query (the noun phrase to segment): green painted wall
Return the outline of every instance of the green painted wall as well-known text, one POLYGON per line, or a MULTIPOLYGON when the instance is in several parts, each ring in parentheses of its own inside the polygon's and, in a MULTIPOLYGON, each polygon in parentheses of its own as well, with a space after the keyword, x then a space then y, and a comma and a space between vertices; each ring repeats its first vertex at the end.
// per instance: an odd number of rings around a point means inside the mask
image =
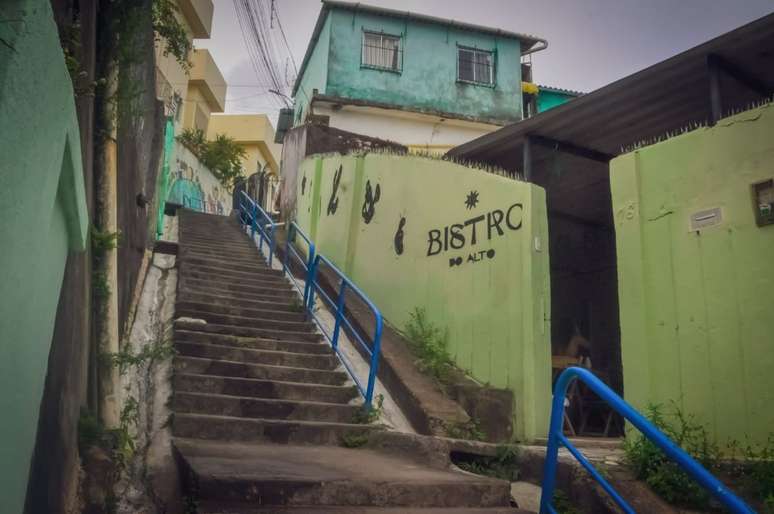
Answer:
POLYGON ((521 46, 518 40, 496 37, 429 23, 334 8, 329 12, 319 39, 302 77, 295 101, 296 124, 300 123, 299 108, 307 113, 309 97, 314 88, 325 94, 363 100, 386 103, 413 109, 439 111, 508 122, 521 121, 521 46), (364 30, 402 36, 403 64, 401 73, 361 67, 362 38, 364 30), (495 86, 491 87, 457 82, 457 45, 477 48, 495 52, 495 86))
POLYGON ((68 251, 79 251, 85 248, 88 224, 78 128, 70 78, 66 69, 50 5, 47 0, 13 0, 0 3, 0 36, 5 44, 0 44, 0 118, 3 128, 0 140, 0 240, 5 241, 0 257, 0 282, 3 292, 0 298, 0 409, 4 416, 0 427, 0 482, 4 485, 0 499, 0 512, 14 514, 22 512, 37 428, 57 305, 68 251))
POLYGON ((294 126, 301 124, 309 110, 309 104, 315 88, 321 94, 326 94, 326 87, 328 68, 329 51, 330 45, 331 18, 329 15, 325 21, 316 44, 305 69, 298 88, 295 94, 294 103, 294 126))
POLYGON ((616 227, 625 397, 637 406, 674 401, 709 427, 721 444, 732 438, 743 441, 746 434, 760 443, 774 427, 774 310, 771 297, 774 290, 774 226, 758 227, 754 220, 750 183, 774 177, 774 107, 767 105, 720 121, 714 128, 703 128, 611 160, 611 184, 616 227), (689 231, 689 216, 694 212, 716 207, 722 208, 722 224, 695 232, 689 231))
POLYGON ((577 97, 577 95, 570 94, 541 88, 538 93, 537 104, 538 113, 543 112, 563 104, 577 97))
POLYGON ((432 322, 448 329, 455 361, 479 381, 515 391, 515 434, 523 440, 545 435, 548 420, 550 393, 550 348, 547 323, 549 303, 547 232, 544 191, 538 187, 448 162, 426 158, 371 154, 364 156, 310 157, 302 163, 298 188, 297 222, 315 241, 319 250, 344 270, 375 301, 391 324, 402 330, 414 307, 425 307, 432 322), (375 198, 377 185, 380 189, 369 224, 363 215, 368 187, 375 198), (442 249, 446 227, 465 238, 448 236, 456 248, 442 249), (404 219, 401 255, 396 251, 400 219, 404 219), (465 199, 473 192, 478 192, 478 202, 468 208, 465 199), (333 186, 340 169, 340 177, 336 194, 333 186), (475 226, 476 242, 471 241, 475 226), (451 265, 459 257, 461 264, 451 265), (466 221, 479 219, 465 226, 466 221))

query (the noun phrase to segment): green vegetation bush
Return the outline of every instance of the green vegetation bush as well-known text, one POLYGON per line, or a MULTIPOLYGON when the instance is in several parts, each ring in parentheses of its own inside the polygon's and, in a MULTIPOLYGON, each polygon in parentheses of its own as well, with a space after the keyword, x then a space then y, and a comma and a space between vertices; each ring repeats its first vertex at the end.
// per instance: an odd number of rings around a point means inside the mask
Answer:
POLYGON ((431 375, 442 382, 446 380, 454 366, 448 348, 448 330, 442 330, 427 319, 426 309, 422 308, 416 308, 410 314, 410 319, 405 328, 405 335, 412 351, 418 359, 418 364, 421 370, 431 375))
MULTIPOLYGON (((711 496, 676 464, 667 458, 655 444, 640 434, 627 438, 624 447, 627 460, 638 478, 645 481, 657 494, 669 503, 689 508, 708 509, 711 496)), ((649 405, 647 415, 651 422, 712 473, 716 473, 720 464, 720 452, 718 446, 711 441, 705 428, 694 420, 693 416, 687 415, 676 405, 672 403, 672 412, 667 415, 661 405, 649 405)))
POLYGON ((477 474, 496 478, 509 481, 516 481, 519 477, 519 447, 510 445, 497 446, 496 455, 492 457, 480 457, 458 461, 456 465, 460 468, 469 472, 477 474))
POLYGON ((184 130, 176 139, 189 149, 206 167, 210 169, 222 185, 229 191, 233 191, 236 181, 245 174, 241 162, 246 155, 245 150, 236 143, 234 139, 219 133, 214 140, 207 141, 202 129, 188 129, 184 130))

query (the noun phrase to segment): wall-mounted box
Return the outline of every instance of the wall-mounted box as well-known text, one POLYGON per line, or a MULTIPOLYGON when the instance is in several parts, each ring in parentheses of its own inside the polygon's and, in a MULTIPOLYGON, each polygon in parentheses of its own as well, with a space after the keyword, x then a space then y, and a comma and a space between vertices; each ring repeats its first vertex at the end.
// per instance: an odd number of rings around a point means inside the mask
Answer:
POLYGON ((752 186, 753 204, 757 225, 761 226, 774 224, 774 179, 770 179, 755 183, 752 186))

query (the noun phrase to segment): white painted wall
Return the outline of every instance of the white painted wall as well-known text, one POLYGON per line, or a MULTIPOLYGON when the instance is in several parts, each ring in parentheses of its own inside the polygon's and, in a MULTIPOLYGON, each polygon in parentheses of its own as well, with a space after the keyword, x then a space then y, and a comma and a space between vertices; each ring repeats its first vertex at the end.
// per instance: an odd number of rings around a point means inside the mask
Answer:
POLYGON ((323 104, 315 104, 314 111, 315 115, 325 115, 330 117, 330 126, 338 129, 391 141, 410 146, 428 146, 430 151, 438 150, 442 147, 450 148, 467 142, 501 128, 500 126, 446 119, 433 116, 382 109, 348 106, 335 110, 323 104))

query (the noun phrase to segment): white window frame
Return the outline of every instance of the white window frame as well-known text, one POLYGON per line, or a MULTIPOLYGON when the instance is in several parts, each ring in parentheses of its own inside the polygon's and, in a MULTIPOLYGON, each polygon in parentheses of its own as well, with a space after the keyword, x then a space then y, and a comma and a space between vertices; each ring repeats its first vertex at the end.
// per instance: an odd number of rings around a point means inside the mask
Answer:
POLYGON ((402 44, 402 36, 371 30, 364 29, 361 42, 361 67, 389 71, 398 73, 402 72, 403 59, 402 44), (384 48, 383 43, 385 39, 395 40, 397 42, 396 49, 396 61, 394 65, 387 66, 379 64, 368 63, 366 60, 366 40, 368 36, 377 37, 381 38, 379 48, 384 48))
POLYGON ((490 87, 494 87, 496 84, 495 55, 495 51, 475 48, 458 45, 457 50, 457 81, 490 87), (489 60, 489 76, 484 80, 477 76, 476 55, 481 54, 488 56, 489 60), (461 77, 461 68, 460 64, 462 52, 467 52, 471 54, 472 58, 471 65, 472 67, 473 79, 461 77))

